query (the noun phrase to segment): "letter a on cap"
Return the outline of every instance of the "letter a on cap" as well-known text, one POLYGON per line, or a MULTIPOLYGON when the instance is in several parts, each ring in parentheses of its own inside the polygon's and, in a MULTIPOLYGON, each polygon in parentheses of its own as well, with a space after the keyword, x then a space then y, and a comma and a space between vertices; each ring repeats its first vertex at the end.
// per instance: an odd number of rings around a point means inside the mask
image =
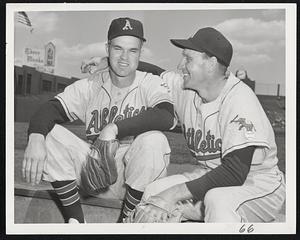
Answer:
POLYGON ((134 28, 132 28, 129 20, 127 18, 126 21, 125 26, 121 29, 124 30, 130 30, 128 29, 132 30, 134 28))

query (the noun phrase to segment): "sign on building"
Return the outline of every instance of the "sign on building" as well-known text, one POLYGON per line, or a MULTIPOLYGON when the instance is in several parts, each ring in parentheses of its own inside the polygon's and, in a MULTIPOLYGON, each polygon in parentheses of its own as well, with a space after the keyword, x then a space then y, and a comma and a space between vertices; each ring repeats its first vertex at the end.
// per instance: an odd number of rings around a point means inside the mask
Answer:
POLYGON ((55 47, 53 43, 49 42, 49 43, 45 45, 44 49, 34 48, 30 47, 26 47, 24 50, 24 56, 23 65, 31 66, 32 67, 36 68, 36 70, 47 73, 54 74, 55 70, 55 57, 56 53, 55 51, 55 47))
POLYGON ((45 47, 45 66, 49 67, 53 67, 54 69, 55 63, 55 47, 53 43, 49 42, 45 47))

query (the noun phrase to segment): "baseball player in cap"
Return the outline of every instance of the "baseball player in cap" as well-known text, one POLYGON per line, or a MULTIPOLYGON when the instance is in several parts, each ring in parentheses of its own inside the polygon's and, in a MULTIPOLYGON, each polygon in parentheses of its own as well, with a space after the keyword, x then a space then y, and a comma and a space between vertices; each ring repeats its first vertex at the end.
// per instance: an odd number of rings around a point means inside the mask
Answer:
MULTIPOLYGON (((150 221, 164 222, 173 221, 192 220, 210 222, 272 222, 285 201, 285 187, 284 174, 278 169, 277 149, 273 129, 261 105, 253 91, 244 83, 228 70, 233 52, 232 46, 226 37, 214 28, 207 27, 198 30, 194 36, 188 39, 172 39, 171 43, 182 49, 182 58, 178 66, 178 72, 166 71, 162 70, 160 75, 166 82, 169 87, 177 117, 181 124, 183 133, 192 156, 197 160, 198 164, 194 171, 161 178, 147 186, 142 199, 142 214, 148 216, 140 216, 137 210, 127 222, 150 221)), ((138 69, 145 71, 152 71, 151 65, 140 65, 138 69)))
POLYGON ((182 58, 178 66, 179 73, 165 71, 160 75, 170 87, 175 110, 182 127, 183 133, 192 156, 197 159, 198 165, 193 172, 188 172, 160 179, 147 186, 143 196, 142 201, 160 202, 160 204, 146 204, 144 210, 146 214, 166 222, 168 216, 161 206, 169 206, 169 209, 177 209, 182 215, 182 220, 203 220, 207 222, 269 222, 274 220, 276 213, 280 210, 285 199, 285 185, 284 176, 277 166, 277 149, 273 129, 261 105, 253 91, 245 84, 228 71, 233 52, 232 45, 226 37, 214 28, 206 27, 197 31, 194 36, 188 39, 172 39, 170 43, 182 49, 182 58))
MULTIPOLYGON (((198 164, 194 171, 161 178, 147 186, 142 199, 142 204, 137 205, 136 212, 131 215, 127 222, 151 221, 166 222, 189 220, 212 222, 270 222, 274 220, 277 213, 281 208, 285 200, 285 187, 284 174, 278 169, 277 149, 273 129, 261 105, 253 91, 244 83, 228 70, 233 52, 232 46, 226 37, 214 28, 206 27, 197 31, 194 36, 188 39, 172 39, 170 43, 182 49, 182 58, 178 66, 178 72, 162 71, 161 76, 169 87, 177 117, 181 124, 183 133, 192 156, 197 160, 198 164)), ((138 69, 145 71, 152 71, 151 65, 141 65, 138 69)))
POLYGON ((51 182, 62 204, 65 221, 71 223, 81 223, 85 222, 77 186, 82 186, 81 171, 93 144, 99 138, 105 140, 118 138, 120 145, 115 156, 118 176, 116 182, 99 193, 99 197, 125 200, 119 221, 128 215, 140 201, 146 185, 166 175, 166 168, 169 163, 170 148, 167 139, 159 130, 168 130, 173 128, 176 124, 172 102, 168 88, 160 77, 145 72, 137 71, 142 46, 145 40, 141 21, 129 18, 119 18, 112 21, 108 31, 108 41, 106 47, 110 66, 102 71, 98 71, 88 78, 79 80, 70 85, 61 93, 41 107, 31 118, 28 131, 29 138, 24 157, 22 170, 24 178, 31 184, 39 183, 41 179, 51 182), (88 142, 82 140, 59 124, 79 119, 85 123, 85 131, 88 142))

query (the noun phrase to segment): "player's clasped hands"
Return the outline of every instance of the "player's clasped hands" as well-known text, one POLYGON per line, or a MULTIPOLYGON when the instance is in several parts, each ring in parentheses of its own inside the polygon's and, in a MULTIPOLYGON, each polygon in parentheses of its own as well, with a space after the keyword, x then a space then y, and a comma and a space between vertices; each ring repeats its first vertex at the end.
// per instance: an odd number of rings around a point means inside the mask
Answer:
POLYGON ((47 152, 46 148, 45 139, 43 135, 39 134, 31 134, 29 138, 28 144, 25 150, 24 158, 22 164, 22 175, 25 180, 26 178, 26 182, 33 184, 31 185, 37 184, 41 181, 42 174, 44 167, 44 163, 47 156, 47 152))

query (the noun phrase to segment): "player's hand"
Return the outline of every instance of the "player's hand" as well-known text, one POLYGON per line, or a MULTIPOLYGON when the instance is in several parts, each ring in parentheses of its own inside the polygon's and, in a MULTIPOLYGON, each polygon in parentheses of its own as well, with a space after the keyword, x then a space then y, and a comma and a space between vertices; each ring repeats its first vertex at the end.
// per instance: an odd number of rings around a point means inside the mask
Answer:
POLYGON ((47 154, 45 140, 44 136, 41 134, 32 133, 31 135, 30 133, 28 144, 25 150, 24 158, 22 164, 22 175, 25 180, 26 178, 26 182, 33 184, 31 185, 37 184, 41 181, 42 174, 44 167, 44 163, 47 156, 47 154))
POLYGON ((157 222, 167 222, 168 220, 168 215, 167 211, 166 211, 161 208, 154 205, 149 205, 151 204, 147 205, 146 205, 144 209, 145 213, 150 217, 159 221, 157 222))
POLYGON ((84 73, 88 73, 92 74, 96 71, 99 70, 103 70, 108 67, 108 58, 106 57, 92 57, 92 58, 85 60, 84 59, 81 65, 81 72, 84 73))
POLYGON ((102 129, 100 134, 98 138, 101 140, 105 140, 107 141, 116 139, 118 133, 118 129, 117 125, 113 123, 110 123, 107 125, 102 129))

